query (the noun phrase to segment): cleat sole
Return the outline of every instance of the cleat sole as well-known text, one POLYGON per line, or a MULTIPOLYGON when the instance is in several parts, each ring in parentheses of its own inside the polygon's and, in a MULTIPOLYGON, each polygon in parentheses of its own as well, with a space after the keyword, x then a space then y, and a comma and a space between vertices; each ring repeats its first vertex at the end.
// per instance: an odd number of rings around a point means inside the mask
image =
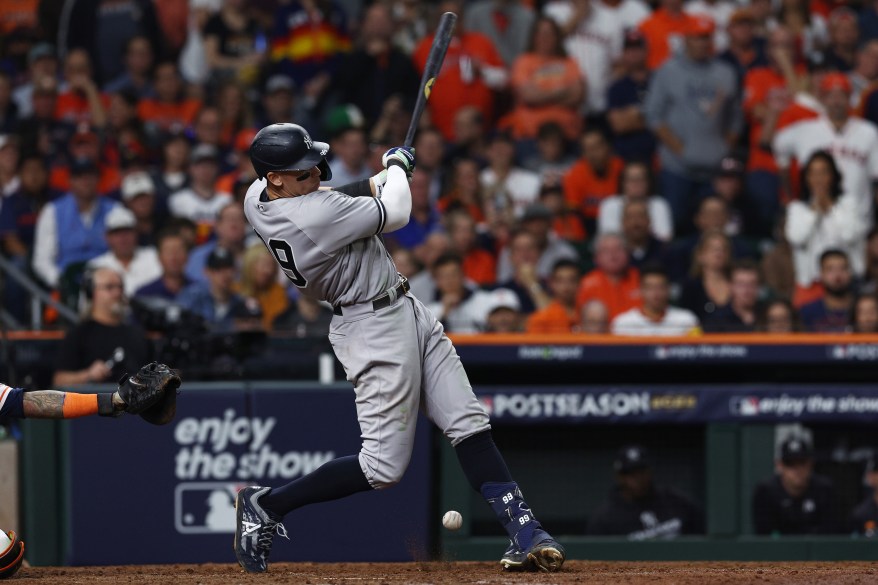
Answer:
POLYGON ((561 569, 565 559, 564 553, 560 550, 552 546, 537 549, 528 553, 528 559, 533 567, 543 572, 555 572, 561 569))

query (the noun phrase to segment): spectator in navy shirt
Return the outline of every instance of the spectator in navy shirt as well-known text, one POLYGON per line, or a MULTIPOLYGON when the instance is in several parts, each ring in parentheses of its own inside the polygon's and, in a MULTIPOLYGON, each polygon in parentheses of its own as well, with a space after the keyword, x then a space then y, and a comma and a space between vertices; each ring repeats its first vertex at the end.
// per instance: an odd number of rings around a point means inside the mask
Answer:
POLYGON ((176 231, 166 230, 159 234, 157 248, 159 261, 162 268, 162 276, 154 281, 143 286, 135 292, 135 297, 157 297, 171 301, 175 300, 182 290, 193 282, 186 276, 185 271, 188 255, 188 248, 185 238, 176 231))
POLYGON ((217 333, 225 333, 241 330, 261 327, 261 312, 258 302, 254 299, 247 299, 233 292, 235 277, 235 259, 232 253, 222 248, 215 248, 208 256, 204 269, 208 284, 198 283, 190 285, 181 292, 177 299, 180 305, 205 319, 211 331, 217 333))
POLYGON ((719 308, 704 322, 704 331, 711 333, 747 333, 755 331, 759 312, 760 274, 757 266, 753 261, 743 260, 732 265, 730 281, 730 300, 727 305, 719 308))
POLYGON ((830 249, 820 255, 820 281, 824 291, 824 297, 800 307, 800 317, 805 331, 816 332, 844 332, 848 329, 849 318, 854 302, 853 278, 848 257, 842 250, 830 249))
POLYGON ((625 34, 624 49, 620 61, 625 72, 624 76, 609 86, 607 99, 609 124, 614 136, 613 146, 616 153, 625 160, 651 161, 655 150, 655 138, 647 128, 642 109, 650 78, 649 71, 646 65, 646 57, 647 53, 644 38, 638 30, 632 29, 625 34))

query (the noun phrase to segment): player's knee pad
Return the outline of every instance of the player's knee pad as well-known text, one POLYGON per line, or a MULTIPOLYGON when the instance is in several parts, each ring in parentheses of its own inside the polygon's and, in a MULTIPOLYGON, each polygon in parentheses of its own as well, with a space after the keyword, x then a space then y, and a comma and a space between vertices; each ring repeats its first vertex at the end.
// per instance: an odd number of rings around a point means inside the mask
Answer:
POLYGON ((8 536, 9 542, 3 551, 0 551, 0 579, 12 577, 19 569, 22 564, 24 557, 24 543, 14 531, 9 531, 8 536))

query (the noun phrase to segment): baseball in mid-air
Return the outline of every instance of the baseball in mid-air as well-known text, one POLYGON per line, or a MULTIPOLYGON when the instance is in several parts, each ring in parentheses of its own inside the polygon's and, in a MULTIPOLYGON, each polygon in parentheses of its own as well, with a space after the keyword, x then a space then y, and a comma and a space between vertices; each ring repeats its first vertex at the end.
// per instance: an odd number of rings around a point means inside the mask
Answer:
POLYGON ((447 529, 452 530, 458 530, 462 525, 462 516, 459 512, 452 510, 446 512, 443 516, 442 521, 443 526, 447 529))

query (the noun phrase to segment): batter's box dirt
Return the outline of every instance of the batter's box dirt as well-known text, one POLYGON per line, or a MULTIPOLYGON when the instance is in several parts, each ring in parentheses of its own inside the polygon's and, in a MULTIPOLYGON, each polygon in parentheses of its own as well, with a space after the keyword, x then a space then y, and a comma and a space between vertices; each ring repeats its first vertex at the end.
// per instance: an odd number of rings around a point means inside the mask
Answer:
POLYGON ((568 561, 561 572, 550 574, 525 573, 504 573, 497 563, 475 562, 385 563, 276 563, 267 574, 246 574, 236 565, 224 564, 85 567, 24 567, 9 585, 44 584, 48 583, 94 585, 239 585, 251 584, 268 585, 425 585, 429 584, 482 585, 529 583, 547 585, 581 584, 652 585, 664 583, 685 585, 754 583, 760 585, 814 583, 822 585, 851 584, 865 585, 878 583, 878 565, 860 562, 805 563, 610 562, 568 561))

